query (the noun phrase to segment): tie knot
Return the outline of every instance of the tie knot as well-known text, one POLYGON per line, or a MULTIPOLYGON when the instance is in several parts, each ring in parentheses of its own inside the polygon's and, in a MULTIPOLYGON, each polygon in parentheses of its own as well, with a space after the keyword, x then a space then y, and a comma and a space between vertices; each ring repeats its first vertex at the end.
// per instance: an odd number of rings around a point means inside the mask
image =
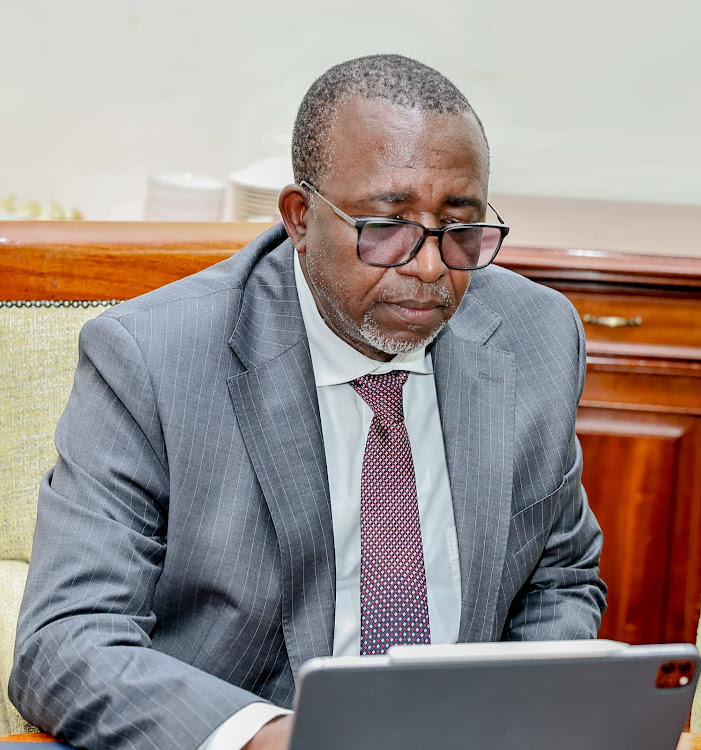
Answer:
POLYGON ((371 408, 375 417, 381 425, 386 426, 403 422, 404 418, 403 409, 403 387, 408 377, 408 371, 396 370, 385 374, 363 376, 349 383, 358 394, 371 408))

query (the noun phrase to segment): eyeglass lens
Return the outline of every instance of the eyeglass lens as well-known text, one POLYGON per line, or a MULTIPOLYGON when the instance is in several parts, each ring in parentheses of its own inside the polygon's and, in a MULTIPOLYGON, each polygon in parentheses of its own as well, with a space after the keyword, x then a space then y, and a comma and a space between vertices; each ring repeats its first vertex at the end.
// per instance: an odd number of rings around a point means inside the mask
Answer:
MULTIPOLYGON (((424 234, 420 226, 387 222, 368 222, 362 225, 358 241, 359 254, 362 260, 370 264, 383 265, 396 265, 407 261, 424 234)), ((453 229, 449 227, 443 234, 441 247, 444 261, 450 267, 467 269, 479 267, 490 262, 499 245, 502 235, 501 231, 495 227, 457 227, 453 229)))

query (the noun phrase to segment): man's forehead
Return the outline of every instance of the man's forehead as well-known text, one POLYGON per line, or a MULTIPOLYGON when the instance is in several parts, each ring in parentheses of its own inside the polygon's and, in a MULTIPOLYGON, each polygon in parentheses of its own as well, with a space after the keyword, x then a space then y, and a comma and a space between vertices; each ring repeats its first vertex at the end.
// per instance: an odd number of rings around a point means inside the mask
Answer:
POLYGON ((355 96, 339 104, 327 134, 326 166, 329 171, 352 168, 363 162, 370 162, 389 167, 401 165, 407 168, 443 167, 456 162, 469 163, 469 172, 488 173, 487 145, 477 120, 471 112, 436 112, 401 106, 381 100, 355 96))
POLYGON ((399 204, 424 199, 433 182, 439 182, 444 204, 458 207, 473 206, 479 210, 485 207, 488 166, 487 148, 477 120, 466 113, 441 113, 400 106, 380 100, 356 97, 339 105, 333 128, 329 133, 326 163, 321 187, 333 186, 335 192, 376 203, 399 204))

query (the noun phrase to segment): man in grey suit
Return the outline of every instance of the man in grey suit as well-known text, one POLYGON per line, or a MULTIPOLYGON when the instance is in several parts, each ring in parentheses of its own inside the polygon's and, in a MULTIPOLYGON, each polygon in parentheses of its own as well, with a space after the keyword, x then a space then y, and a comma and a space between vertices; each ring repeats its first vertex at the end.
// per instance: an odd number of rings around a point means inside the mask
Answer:
MULTIPOLYGON (((581 453, 573 428, 585 370, 584 337, 577 315, 565 297, 490 264, 507 230, 500 217, 487 217, 488 148, 480 122, 463 95, 439 73, 408 58, 387 55, 356 59, 330 69, 308 91, 295 124, 293 155, 296 184, 283 189, 279 203, 284 220, 228 261, 110 310, 84 327, 74 388, 56 434, 59 461, 42 482, 33 557, 20 619, 10 695, 26 719, 78 746, 90 748, 284 748, 289 732, 296 677, 303 662, 313 656, 373 653, 366 644, 369 534, 381 556, 401 553, 410 532, 419 540, 412 550, 412 600, 401 617, 420 617, 419 637, 431 642, 594 638, 606 593, 597 571, 602 538, 581 486, 581 453), (404 386, 393 428, 411 450, 396 474, 392 453, 372 454, 370 434, 389 435, 361 394, 361 385, 400 374, 404 386), (375 511, 370 532, 364 525, 377 485, 411 487, 395 521, 414 524, 391 538, 375 511)), ((402 589, 405 573, 390 570, 402 589)))

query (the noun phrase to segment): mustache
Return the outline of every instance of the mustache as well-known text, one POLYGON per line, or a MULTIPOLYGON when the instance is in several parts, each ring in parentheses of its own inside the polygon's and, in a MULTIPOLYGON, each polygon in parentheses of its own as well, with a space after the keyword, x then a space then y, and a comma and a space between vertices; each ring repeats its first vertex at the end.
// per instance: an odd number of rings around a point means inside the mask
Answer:
POLYGON ((439 304, 443 306, 448 306, 454 303, 454 296, 447 287, 440 283, 436 282, 423 283, 419 286, 412 284, 408 284, 401 288, 385 289, 381 291, 378 297, 378 302, 392 302, 409 300, 426 304, 430 303, 439 304))

